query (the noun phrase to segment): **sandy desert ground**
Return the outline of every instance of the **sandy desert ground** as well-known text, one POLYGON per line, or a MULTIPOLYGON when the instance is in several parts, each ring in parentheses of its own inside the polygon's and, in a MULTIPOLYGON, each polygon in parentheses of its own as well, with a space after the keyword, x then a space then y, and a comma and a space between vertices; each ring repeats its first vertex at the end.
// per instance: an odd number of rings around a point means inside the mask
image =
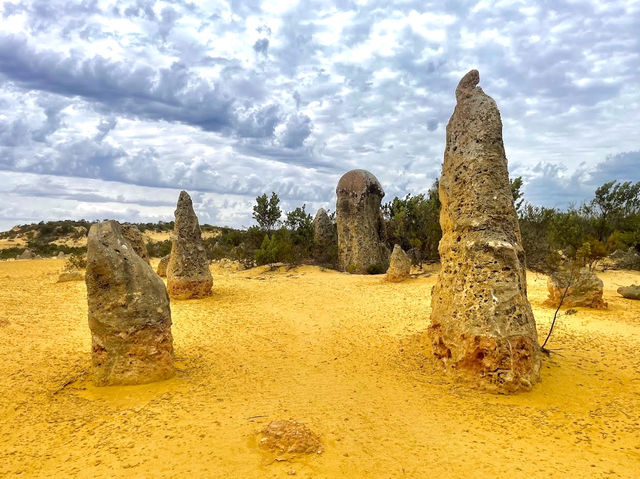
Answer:
MULTIPOLYGON (((212 266, 215 294, 208 299, 172 303, 176 357, 179 373, 173 380, 142 386, 95 388, 88 378, 90 340, 84 282, 56 283, 62 260, 0 261, 0 477, 227 477, 231 478, 276 477, 466 477, 556 478, 561 477, 640 477, 640 301, 625 300, 615 293, 617 286, 640 282, 640 273, 613 271, 601 274, 609 307, 605 312, 577 308, 577 315, 562 315, 549 346, 557 352, 544 361, 542 382, 532 392, 511 396, 491 395, 451 384, 425 361, 423 332, 428 324, 434 270, 399 284, 386 284, 380 276, 353 276, 306 266, 291 270, 270 271, 265 267, 239 272, 212 266), (256 433, 274 419, 296 419, 322 436, 324 453, 280 462, 257 446, 256 433)), ((554 310, 544 305, 546 277, 529 273, 529 287, 540 336, 545 336, 554 310)))

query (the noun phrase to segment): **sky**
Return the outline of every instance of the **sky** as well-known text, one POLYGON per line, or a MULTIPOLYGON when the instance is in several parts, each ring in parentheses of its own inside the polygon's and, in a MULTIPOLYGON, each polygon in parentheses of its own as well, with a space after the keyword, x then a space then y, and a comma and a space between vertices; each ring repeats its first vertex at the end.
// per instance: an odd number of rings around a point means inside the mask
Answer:
POLYGON ((152 0, 0 1, 0 231, 18 224, 61 219, 116 219, 122 221, 171 221, 180 189, 189 191, 201 223, 238 227, 252 226, 251 208, 259 194, 277 192, 285 212, 303 204, 312 215, 320 207, 335 210, 335 186, 344 172, 359 167, 370 171, 380 180, 389 202, 393 197, 426 192, 441 172, 446 126, 455 105, 454 87, 468 70, 479 69, 482 89, 496 100, 502 115, 504 139, 511 177, 523 176, 525 199, 532 204, 563 208, 590 199, 596 187, 610 180, 640 181, 640 0, 618 1, 549 0, 545 1, 312 1, 278 0, 156 1, 152 0))

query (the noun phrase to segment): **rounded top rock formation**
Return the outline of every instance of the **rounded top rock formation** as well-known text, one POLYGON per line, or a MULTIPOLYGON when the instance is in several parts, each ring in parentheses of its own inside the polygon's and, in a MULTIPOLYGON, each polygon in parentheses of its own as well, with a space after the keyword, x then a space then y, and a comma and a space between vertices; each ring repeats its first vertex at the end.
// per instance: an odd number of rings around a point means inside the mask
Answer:
POLYGON ((472 93, 473 89, 479 84, 480 79, 478 70, 475 69, 468 72, 460 81, 456 89, 456 99, 459 100, 463 97, 468 95, 472 93))
POLYGON ((354 169, 344 174, 339 181, 336 190, 337 195, 346 194, 354 196, 360 196, 366 194, 376 194, 382 198, 385 194, 381 185, 375 176, 371 173, 362 169, 354 169))

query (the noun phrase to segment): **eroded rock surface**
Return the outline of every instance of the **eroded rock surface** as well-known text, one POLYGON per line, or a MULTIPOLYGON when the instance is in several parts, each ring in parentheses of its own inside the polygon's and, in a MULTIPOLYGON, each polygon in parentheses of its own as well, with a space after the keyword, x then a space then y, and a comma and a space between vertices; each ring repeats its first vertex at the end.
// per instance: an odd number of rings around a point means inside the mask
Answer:
POLYGON ((185 299, 205 297, 210 295, 213 282, 198 220, 193 208, 192 201, 186 191, 181 191, 175 212, 175 224, 172 236, 172 247, 167 268, 167 287, 170 297, 176 299, 185 299))
POLYGON ((442 207, 440 219, 443 235, 439 248, 442 266, 436 283, 432 290, 431 324, 428 330, 434 356, 454 376, 491 391, 510 392, 529 389, 539 380, 540 354, 534 317, 527 297, 524 253, 510 186, 506 158, 502 138, 502 124, 496 102, 478 87, 479 73, 473 69, 460 82, 456 90, 457 105, 446 129, 446 145, 439 191, 442 207))
POLYGON ((549 292, 549 296, 546 303, 554 307, 558 306, 561 300, 564 307, 580 306, 599 309, 603 309, 607 308, 607 304, 603 299, 603 281, 593 272, 586 268, 582 268, 576 271, 568 269, 562 269, 551 274, 547 281, 547 287, 549 292))
POLYGON ((410 277, 411 263, 411 259, 398 244, 396 244, 391 255, 390 264, 386 274, 386 280, 392 282, 400 282, 410 277))
POLYGON ((140 231, 135 225, 127 224, 120 225, 122 233, 124 237, 133 247, 136 253, 148 264, 150 264, 150 260, 144 236, 140 231))
POLYGON ((334 230, 333 225, 326 211, 321 207, 317 212, 313 221, 314 239, 314 243, 317 245, 328 245, 334 242, 334 230))
POLYGON ((314 243, 313 248, 313 255, 316 260, 322 262, 335 262, 337 247, 337 239, 335 227, 326 211, 321 207, 317 212, 313 222, 314 243))
POLYGON ((173 346, 169 300, 163 281, 135 251, 132 245, 124 237, 117 221, 106 221, 92 225, 88 236, 86 281, 87 289, 89 325, 92 335, 92 357, 93 379, 97 386, 139 384, 170 378, 174 375, 173 346))
POLYGON ((159 262, 156 271, 158 275, 162 277, 166 277, 167 275, 167 268, 169 263, 170 257, 170 255, 165 255, 167 256, 162 257, 159 262))
POLYGON ((276 420, 267 425, 260 433, 259 445, 264 448, 269 450, 277 455, 276 460, 287 460, 301 454, 319 454, 323 452, 322 445, 320 441, 320 437, 308 428, 305 424, 292 420, 276 420))
POLYGON ((389 252, 384 243, 384 223, 380 207, 384 192, 376 177, 368 171, 358 169, 347 172, 339 181, 336 189, 337 199, 336 211, 337 222, 339 266, 343 271, 362 274, 373 273, 382 273, 386 271, 389 265, 389 252))
POLYGON ((629 285, 631 286, 621 287, 617 289, 618 294, 619 294, 625 298, 629 299, 640 300, 640 285, 629 285))

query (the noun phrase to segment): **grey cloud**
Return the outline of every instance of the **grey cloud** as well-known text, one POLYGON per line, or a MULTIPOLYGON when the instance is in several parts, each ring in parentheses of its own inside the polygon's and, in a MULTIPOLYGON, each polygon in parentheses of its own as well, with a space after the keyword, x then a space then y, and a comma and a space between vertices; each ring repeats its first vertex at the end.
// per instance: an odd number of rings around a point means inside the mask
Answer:
POLYGON ((254 43, 253 48, 255 52, 260 54, 267 55, 269 46, 269 39, 265 38, 261 38, 263 39, 259 39, 254 43))
POLYGON ((281 137, 281 143, 287 148, 300 148, 303 144, 306 138, 308 138, 312 129, 311 119, 307 116, 303 114, 296 114, 289 117, 285 125, 285 129, 281 137))
POLYGON ((173 28, 175 24, 177 19, 180 17, 176 10, 169 6, 167 6, 162 10, 161 15, 161 20, 158 26, 158 32, 163 40, 166 41, 169 34, 173 28))
POLYGON ((103 141, 106 136, 116 127, 117 123, 117 118, 113 117, 106 119, 102 118, 97 127, 98 131, 94 137, 94 140, 99 143, 103 141))
POLYGON ((599 186, 609 181, 615 180, 636 182, 640 181, 640 151, 634 151, 632 152, 625 152, 609 156, 603 161, 599 163, 589 172, 590 178, 588 182, 591 185, 599 186))
POLYGON ((124 15, 128 16, 139 17, 143 17, 150 20, 155 20, 156 16, 152 6, 155 4, 155 0, 137 0, 134 5, 127 6, 124 11, 124 15))
POLYGON ((0 38, 0 71, 9 79, 26 88, 42 90, 63 95, 78 95, 100 103, 103 108, 123 114, 190 124, 209 131, 228 131, 241 136, 246 135, 250 137, 271 135, 279 119, 276 105, 254 106, 246 103, 264 97, 264 91, 258 79, 252 76, 246 77, 239 67, 227 68, 223 71, 224 85, 210 83, 193 74, 185 65, 174 63, 171 67, 156 70, 146 66, 131 67, 124 63, 111 61, 101 57, 81 58, 75 56, 63 57, 53 52, 35 51, 24 37, 5 36, 0 38), (238 103, 239 99, 245 100, 245 105, 238 103))

